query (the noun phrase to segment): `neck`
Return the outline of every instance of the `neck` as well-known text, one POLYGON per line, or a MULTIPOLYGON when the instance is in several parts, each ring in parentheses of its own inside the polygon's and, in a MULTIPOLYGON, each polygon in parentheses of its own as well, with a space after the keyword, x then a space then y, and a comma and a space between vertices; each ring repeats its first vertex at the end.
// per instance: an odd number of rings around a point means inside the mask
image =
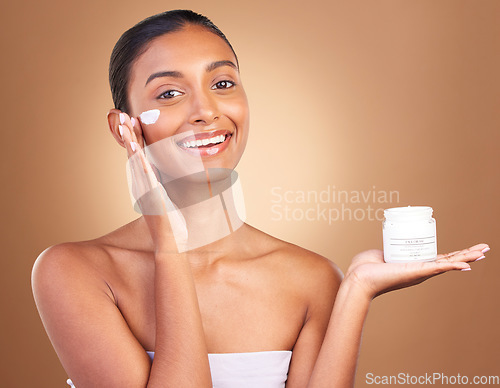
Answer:
POLYGON ((190 251, 205 246, 209 249, 220 248, 222 244, 212 244, 218 241, 224 239, 242 226, 244 222, 244 210, 243 200, 237 173, 231 170, 206 171, 169 182, 164 185, 170 198, 180 210, 186 222, 188 233, 188 241, 186 250, 190 251))

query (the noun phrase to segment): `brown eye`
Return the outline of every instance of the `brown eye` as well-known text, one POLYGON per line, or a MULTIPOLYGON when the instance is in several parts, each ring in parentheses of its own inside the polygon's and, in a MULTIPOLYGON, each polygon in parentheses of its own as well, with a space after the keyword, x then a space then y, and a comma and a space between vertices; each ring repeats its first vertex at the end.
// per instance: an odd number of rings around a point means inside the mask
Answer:
POLYGON ((169 90, 163 93, 158 96, 159 99, 169 99, 182 95, 182 93, 176 90, 169 90))
POLYGON ((226 80, 222 81, 220 81, 215 84, 212 88, 213 89, 227 89, 233 87, 235 84, 236 83, 226 80))

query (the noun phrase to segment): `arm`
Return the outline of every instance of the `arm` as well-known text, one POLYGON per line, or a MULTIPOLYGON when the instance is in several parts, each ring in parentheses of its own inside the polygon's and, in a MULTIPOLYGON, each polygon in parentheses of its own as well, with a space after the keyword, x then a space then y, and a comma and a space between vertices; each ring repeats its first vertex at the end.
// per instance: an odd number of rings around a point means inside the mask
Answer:
MULTIPOLYGON (((118 307, 119 303, 116 299, 104 276, 92 263, 92 259, 103 252, 90 251, 75 244, 65 244, 53 247, 42 253, 35 263, 32 276, 33 291, 38 309, 46 330, 63 366, 73 381, 77 388, 96 387, 212 387, 208 358, 196 293, 187 254, 178 252, 170 219, 166 214, 144 216, 155 244, 155 298, 156 324, 155 357, 152 365, 147 354, 129 328, 118 307)), ((133 153, 129 142, 137 140, 127 117, 123 137, 129 156, 133 153)))
POLYGON ((167 213, 173 206, 164 189, 158 182, 150 164, 146 159, 134 131, 141 133, 139 121, 133 123, 124 113, 118 115, 122 121, 123 139, 135 170, 132 177, 134 185, 153 188, 139 204, 143 213, 155 246, 155 296, 156 328, 155 357, 151 370, 148 387, 178 387, 182 386, 211 387, 211 377, 205 338, 198 301, 187 253, 178 253, 179 248, 187 242, 187 228, 180 212, 167 213), (135 149, 132 149, 131 141, 135 143, 135 149))
MULTIPOLYGON (((193 301, 193 292, 186 286, 187 280, 182 278, 185 268, 174 268, 174 266, 158 265, 155 283, 157 318, 156 352, 153 367, 147 354, 129 328, 118 307, 115 298, 104 277, 88 262, 99 253, 73 244, 63 244, 49 248, 40 255, 33 268, 32 283, 36 304, 48 335, 64 368, 73 381, 77 388, 94 387, 128 387, 211 386, 207 352, 199 344, 204 344, 204 339, 195 334, 201 332, 197 324, 197 301, 193 301), (169 271, 168 276, 162 276, 169 271)), ((184 266, 183 262, 179 260, 179 267, 184 266)))
POLYGON ((312 375, 308 387, 353 387, 356 367, 361 341, 362 330, 369 309, 370 299, 357 287, 351 281, 346 279, 342 284, 337 295, 325 338, 312 375))
POLYGON ((37 258, 32 273, 32 286, 36 304, 47 334, 64 368, 78 388, 107 386, 112 387, 146 387, 151 364, 143 348, 133 335, 116 304, 114 296, 103 277, 91 264, 91 257, 98 257, 102 253, 74 243, 67 243, 48 248, 37 258))
POLYGON ((211 377, 208 359, 208 355, 197 297, 194 283, 186 254, 168 255, 156 254, 155 259, 156 264, 155 277, 156 333, 155 356, 148 387, 211 387, 211 377))
POLYGON ((368 251, 361 253, 354 258, 340 287, 325 338, 310 380, 307 387, 313 388, 328 387, 345 388, 354 386, 355 374, 363 326, 372 299, 386 292, 418 284, 431 277, 453 270, 470 270, 469 263, 481 257, 488 248, 487 244, 479 244, 468 249, 438 256, 437 260, 433 262, 401 264, 385 263, 383 259, 383 252, 376 250, 368 251))
POLYGON ((331 262, 324 258, 315 256, 306 258, 307 268, 301 267, 300 272, 301 282, 304 282, 301 288, 307 291, 308 303, 304 323, 294 346, 286 384, 286 388, 305 387, 310 377, 324 338, 336 296, 343 277, 342 272, 331 262))

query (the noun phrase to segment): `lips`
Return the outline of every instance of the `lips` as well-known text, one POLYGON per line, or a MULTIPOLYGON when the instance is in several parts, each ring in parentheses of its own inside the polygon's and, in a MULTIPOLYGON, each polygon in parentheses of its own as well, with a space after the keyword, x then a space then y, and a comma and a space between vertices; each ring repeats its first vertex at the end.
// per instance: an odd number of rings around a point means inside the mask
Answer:
POLYGON ((216 130, 216 131, 196 133, 196 134, 188 136, 177 142, 178 146, 185 151, 197 156, 206 157, 216 155, 221 152, 227 147, 232 136, 232 133, 226 130, 216 130))

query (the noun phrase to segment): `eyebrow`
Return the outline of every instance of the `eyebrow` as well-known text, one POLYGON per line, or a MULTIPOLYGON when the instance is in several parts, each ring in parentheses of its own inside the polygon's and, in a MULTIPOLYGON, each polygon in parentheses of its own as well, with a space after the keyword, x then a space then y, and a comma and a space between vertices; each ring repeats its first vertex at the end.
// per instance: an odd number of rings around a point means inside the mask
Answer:
POLYGON ((154 79, 157 78, 163 77, 167 77, 182 78, 183 76, 184 75, 180 72, 176 71, 160 71, 162 72, 157 72, 150 75, 145 84, 145 86, 154 79))
POLYGON ((219 67, 225 66, 229 66, 235 69, 236 70, 238 70, 238 68, 232 61, 226 60, 220 60, 222 61, 217 61, 210 64, 206 66, 206 72, 209 72, 214 70, 218 68, 219 67))
MULTIPOLYGON (((152 74, 149 76, 145 84, 145 86, 150 82, 156 78, 165 77, 182 78, 185 76, 181 72, 177 71, 161 71, 152 74)), ((227 60, 223 60, 219 61, 213 62, 206 66, 206 72, 210 72, 220 67, 225 66, 229 66, 238 71, 238 67, 231 61, 227 60)))

